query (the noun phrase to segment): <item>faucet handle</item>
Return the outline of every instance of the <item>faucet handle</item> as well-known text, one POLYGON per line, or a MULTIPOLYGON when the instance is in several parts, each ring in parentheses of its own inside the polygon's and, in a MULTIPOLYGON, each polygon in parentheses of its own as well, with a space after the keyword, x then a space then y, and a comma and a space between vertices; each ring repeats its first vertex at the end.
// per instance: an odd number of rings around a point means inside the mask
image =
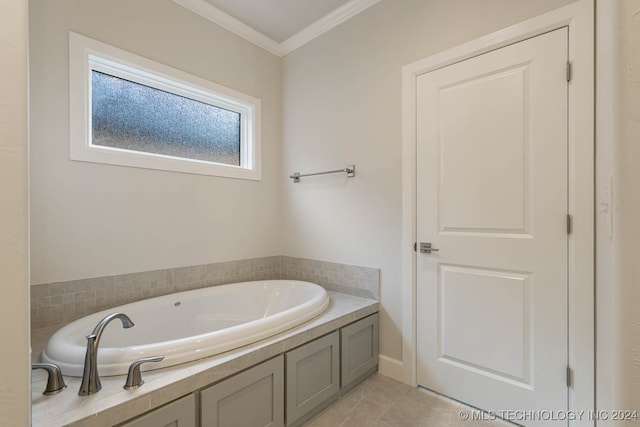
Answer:
POLYGON ((128 372, 127 378, 125 384, 123 388, 127 390, 138 388, 144 384, 141 374, 140 367, 143 363, 150 362, 159 362, 163 360, 165 356, 153 356, 149 357, 146 357, 135 360, 130 366, 128 372))
POLYGON ((55 364, 51 363, 32 363, 32 369, 42 369, 46 370, 48 374, 48 378, 46 387, 43 393, 45 395, 50 395, 58 393, 63 390, 67 387, 65 383, 59 366, 55 364))

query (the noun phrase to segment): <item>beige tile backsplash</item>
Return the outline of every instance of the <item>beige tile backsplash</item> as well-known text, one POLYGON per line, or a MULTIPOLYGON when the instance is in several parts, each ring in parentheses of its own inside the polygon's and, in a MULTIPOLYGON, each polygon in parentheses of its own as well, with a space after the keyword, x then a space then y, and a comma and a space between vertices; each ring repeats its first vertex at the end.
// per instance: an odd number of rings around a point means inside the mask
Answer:
POLYGON ((177 292, 223 284, 256 280, 279 279, 292 279, 309 281, 320 284, 328 290, 379 300, 379 269, 341 264, 284 256, 267 257, 153 271, 63 282, 35 285, 31 286, 31 325, 32 331, 64 324, 90 314, 134 301, 177 292))

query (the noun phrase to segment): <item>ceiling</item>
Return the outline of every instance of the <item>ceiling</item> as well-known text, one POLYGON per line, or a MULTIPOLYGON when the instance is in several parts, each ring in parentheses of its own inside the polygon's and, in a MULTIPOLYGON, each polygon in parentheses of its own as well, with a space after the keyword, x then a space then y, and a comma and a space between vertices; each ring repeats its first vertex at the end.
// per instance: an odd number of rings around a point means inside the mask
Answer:
POLYGON ((374 5, 382 0, 172 0, 176 3, 278 56, 283 56, 374 5))
POLYGON ((317 21, 345 3, 349 0, 205 0, 210 4, 248 25, 275 41, 280 43, 317 21))

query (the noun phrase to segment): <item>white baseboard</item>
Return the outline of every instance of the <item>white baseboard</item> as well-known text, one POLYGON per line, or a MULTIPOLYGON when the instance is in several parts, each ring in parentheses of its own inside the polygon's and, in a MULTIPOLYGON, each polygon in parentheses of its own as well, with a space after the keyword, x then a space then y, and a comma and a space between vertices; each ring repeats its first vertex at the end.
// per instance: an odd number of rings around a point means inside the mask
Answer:
POLYGON ((392 358, 384 355, 379 355, 379 361, 378 372, 383 375, 387 376, 393 379, 410 385, 411 381, 406 378, 406 370, 402 361, 397 359, 392 358))

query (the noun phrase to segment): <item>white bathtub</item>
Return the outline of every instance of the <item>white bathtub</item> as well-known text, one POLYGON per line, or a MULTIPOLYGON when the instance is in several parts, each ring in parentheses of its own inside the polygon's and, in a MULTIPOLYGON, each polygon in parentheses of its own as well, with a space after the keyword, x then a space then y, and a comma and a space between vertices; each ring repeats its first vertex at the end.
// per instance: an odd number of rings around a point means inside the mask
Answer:
POLYGON ((329 297, 322 286, 307 282, 284 280, 272 280, 224 285, 167 295, 120 306, 84 317, 67 325, 55 333, 48 342, 42 356, 44 361, 59 364, 64 375, 82 376, 86 345, 86 338, 100 320, 110 313, 119 312, 126 313, 135 324, 132 328, 124 329, 120 320, 115 319, 106 327, 100 341, 98 353, 99 375, 104 376, 125 374, 132 361, 141 357, 165 355, 163 362, 143 364, 143 369, 156 369, 203 358, 234 349, 282 332, 313 318, 323 312, 329 304, 329 297))

